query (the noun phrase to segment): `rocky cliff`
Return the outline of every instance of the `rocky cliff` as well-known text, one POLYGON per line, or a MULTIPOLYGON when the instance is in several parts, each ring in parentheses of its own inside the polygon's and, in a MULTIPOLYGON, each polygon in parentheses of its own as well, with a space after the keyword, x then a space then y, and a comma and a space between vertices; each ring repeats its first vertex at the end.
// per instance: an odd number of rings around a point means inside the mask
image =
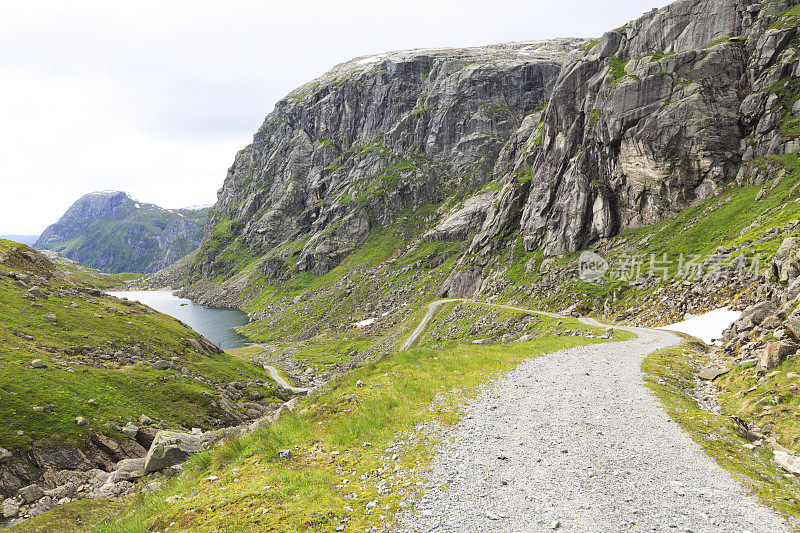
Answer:
POLYGON ((211 231, 199 258, 203 275, 210 276, 227 268, 219 253, 223 248, 242 247, 252 254, 265 254, 289 243, 270 264, 270 276, 280 276, 289 257, 297 271, 327 272, 367 239, 372 231, 389 223, 406 210, 440 202, 456 193, 467 194, 515 168, 517 161, 535 149, 528 142, 546 104, 567 53, 579 45, 579 40, 518 43, 461 50, 415 50, 359 58, 338 66, 320 78, 297 89, 280 102, 255 135, 253 143, 237 154, 209 220, 211 231))
POLYGON ((123 192, 95 192, 84 196, 74 203, 58 221, 46 229, 35 244, 36 248, 56 251, 71 259, 106 272, 128 272, 149 273, 165 268, 196 248, 202 238, 207 210, 167 210, 155 205, 136 202, 123 192))
POLYGON ((621 229, 645 225, 674 214, 714 194, 737 176, 746 176, 747 170, 740 172, 741 163, 762 155, 781 154, 797 150, 796 133, 776 126, 791 113, 791 106, 781 94, 796 101, 792 87, 796 86, 796 21, 791 14, 778 19, 794 2, 758 2, 751 0, 682 0, 660 10, 655 10, 619 29, 607 33, 583 50, 574 52, 560 74, 544 119, 543 147, 533 167, 531 191, 526 200, 521 225, 527 251, 541 247, 548 255, 582 249, 599 239, 616 235, 621 229))
MULTIPOLYGON (((372 288, 360 297, 386 312, 435 288, 441 295, 491 297, 512 281, 503 280, 523 262, 526 275, 546 257, 607 245, 625 230, 649 226, 718 198, 718 209, 734 199, 722 195, 791 173, 800 134, 798 9, 787 0, 679 0, 592 40, 566 40, 509 44, 462 50, 416 50, 354 59, 291 93, 275 107, 248 147, 238 153, 210 216, 207 234, 192 265, 173 279, 189 280, 189 294, 203 302, 247 308, 256 321, 286 313, 315 313, 316 320, 330 321, 338 298, 347 298, 364 281, 340 281, 324 299, 317 288, 339 278, 309 281, 340 266, 373 269, 372 288), (402 288, 410 272, 422 279, 402 288), (443 264, 450 272, 439 277, 443 264)), ((698 237, 717 244, 734 225, 698 237)), ((355 306, 347 312, 366 313, 370 305, 355 306)))

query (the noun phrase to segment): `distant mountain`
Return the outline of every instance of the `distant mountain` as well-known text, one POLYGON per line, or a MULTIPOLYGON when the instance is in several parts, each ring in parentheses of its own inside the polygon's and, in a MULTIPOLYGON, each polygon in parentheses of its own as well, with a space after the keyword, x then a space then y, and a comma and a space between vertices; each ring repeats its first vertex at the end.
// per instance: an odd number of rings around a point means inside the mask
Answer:
POLYGON ((0 239, 3 239, 12 241, 27 245, 32 247, 39 237, 39 235, 22 235, 10 234, 8 235, 0 235, 0 239))
POLYGON ((124 192, 114 191, 103 191, 88 194, 76 201, 57 222, 46 229, 34 244, 35 248, 52 250, 87 266, 111 273, 128 272, 151 273, 170 265, 197 247, 203 235, 208 209, 184 209, 168 210, 155 205, 137 202, 124 192))

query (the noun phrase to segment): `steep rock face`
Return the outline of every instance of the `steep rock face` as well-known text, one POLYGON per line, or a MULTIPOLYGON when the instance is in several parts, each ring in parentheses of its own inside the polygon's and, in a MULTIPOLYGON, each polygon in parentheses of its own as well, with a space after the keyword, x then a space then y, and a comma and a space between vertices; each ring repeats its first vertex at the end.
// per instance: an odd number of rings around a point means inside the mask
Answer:
POLYGON ((48 227, 35 244, 35 248, 52 250, 88 266, 107 272, 134 272, 149 273, 165 268, 196 248, 202 238, 207 210, 167 210, 151 204, 138 203, 123 192, 109 192, 92 193, 84 196, 74 203, 57 223, 48 227))
MULTIPOLYGON (((653 11, 620 29, 606 33, 590 47, 572 53, 557 82, 544 119, 543 148, 533 167, 531 188, 520 223, 526 250, 543 249, 547 255, 579 250, 600 238, 615 236, 620 230, 656 222, 714 194, 722 185, 736 178, 741 162, 759 155, 780 153, 797 148, 775 132, 778 116, 761 117, 769 95, 752 96, 792 72, 793 59, 790 53, 779 73, 771 65, 792 39, 795 29, 771 29, 777 14, 788 9, 790 2, 767 2, 762 5, 750 0, 681 0, 662 9, 653 11)), ((507 230, 502 224, 491 229, 497 233, 507 230)))
POLYGON ((471 49, 417 50, 360 58, 338 66, 319 79, 301 87, 279 102, 255 136, 252 144, 237 154, 210 218, 210 231, 199 257, 199 268, 207 277, 226 269, 218 256, 221 249, 243 248, 259 256, 289 243, 268 262, 271 274, 279 277, 283 261, 298 271, 326 272, 364 241, 372 230, 396 218, 406 208, 439 202, 458 191, 470 191, 503 173, 513 170, 538 119, 533 119, 548 100, 566 54, 581 42, 572 38, 554 41, 519 43, 471 49))
MULTIPOLYGON (((788 0, 679 0, 588 43, 574 40, 512 44, 474 49, 411 51, 360 58, 341 65, 281 100, 255 136, 253 143, 238 154, 213 209, 208 233, 188 274, 189 294, 206 303, 245 307, 265 284, 276 288, 299 273, 325 274, 356 249, 368 254, 363 245, 373 232, 439 205, 420 233, 405 237, 398 257, 414 248, 419 237, 427 248, 448 248, 447 257, 457 256, 455 273, 441 285, 442 293, 467 295, 484 290, 483 271, 507 249, 516 254, 512 239, 522 238, 521 252, 541 249, 546 256, 581 250, 630 229, 666 219, 734 184, 763 183, 780 169, 778 157, 800 149, 800 38, 796 29, 800 15, 788 0)), ((254 320, 283 308, 254 310, 254 320)), ((287 306, 303 300, 295 295, 280 304, 287 306)))

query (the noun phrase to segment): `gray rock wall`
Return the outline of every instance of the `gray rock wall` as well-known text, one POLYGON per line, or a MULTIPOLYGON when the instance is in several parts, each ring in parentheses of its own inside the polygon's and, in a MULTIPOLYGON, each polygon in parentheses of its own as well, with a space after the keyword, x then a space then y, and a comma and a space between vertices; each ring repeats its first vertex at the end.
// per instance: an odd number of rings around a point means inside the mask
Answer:
POLYGON ((296 262, 298 270, 323 273, 336 266, 343 257, 363 243, 372 230, 395 219, 404 208, 438 202, 458 191, 470 191, 513 168, 536 121, 529 118, 545 106, 567 54, 581 42, 572 38, 557 41, 518 43, 471 49, 417 50, 360 58, 338 66, 320 78, 292 92, 278 104, 255 135, 253 143, 237 154, 212 213, 206 253, 201 250, 201 271, 209 276, 223 268, 213 252, 238 238, 255 254, 263 253, 288 242, 303 239, 296 262))
POLYGON ((649 224, 675 214, 712 194, 737 176, 743 159, 798 149, 796 141, 786 139, 776 128, 779 117, 763 111, 771 97, 763 90, 794 72, 796 50, 775 61, 792 42, 796 28, 770 29, 777 15, 789 7, 789 2, 758 3, 748 0, 682 0, 654 11, 620 29, 606 33, 589 50, 573 52, 558 79, 544 119, 543 149, 533 167, 531 188, 520 226, 527 250, 543 248, 548 255, 582 249, 598 239, 614 236, 622 229, 649 224))

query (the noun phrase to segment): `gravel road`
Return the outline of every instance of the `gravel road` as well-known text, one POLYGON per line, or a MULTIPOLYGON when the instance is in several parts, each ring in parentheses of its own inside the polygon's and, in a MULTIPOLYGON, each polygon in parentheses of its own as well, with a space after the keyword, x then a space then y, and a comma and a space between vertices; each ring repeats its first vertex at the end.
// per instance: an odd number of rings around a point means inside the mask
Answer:
POLYGON ((782 518, 752 497, 725 471, 716 465, 670 418, 645 387, 639 369, 644 355, 678 342, 677 336, 663 331, 639 330, 640 339, 563 350, 527 361, 497 381, 486 385, 451 435, 453 442, 445 445, 433 463, 431 477, 414 514, 400 514, 400 531, 612 531, 775 532, 790 530, 782 518))
POLYGON ((411 334, 401 346, 401 351, 410 348, 423 331, 425 327, 434 315, 438 307, 444 304, 454 302, 465 301, 461 299, 443 299, 432 302, 428 306, 427 311, 423 318, 411 334))
POLYGON ((300 393, 307 393, 311 389, 305 388, 295 387, 289 384, 285 379, 281 377, 278 371, 275 367, 267 365, 262 365, 269 373, 272 378, 283 388, 293 392, 300 393))

